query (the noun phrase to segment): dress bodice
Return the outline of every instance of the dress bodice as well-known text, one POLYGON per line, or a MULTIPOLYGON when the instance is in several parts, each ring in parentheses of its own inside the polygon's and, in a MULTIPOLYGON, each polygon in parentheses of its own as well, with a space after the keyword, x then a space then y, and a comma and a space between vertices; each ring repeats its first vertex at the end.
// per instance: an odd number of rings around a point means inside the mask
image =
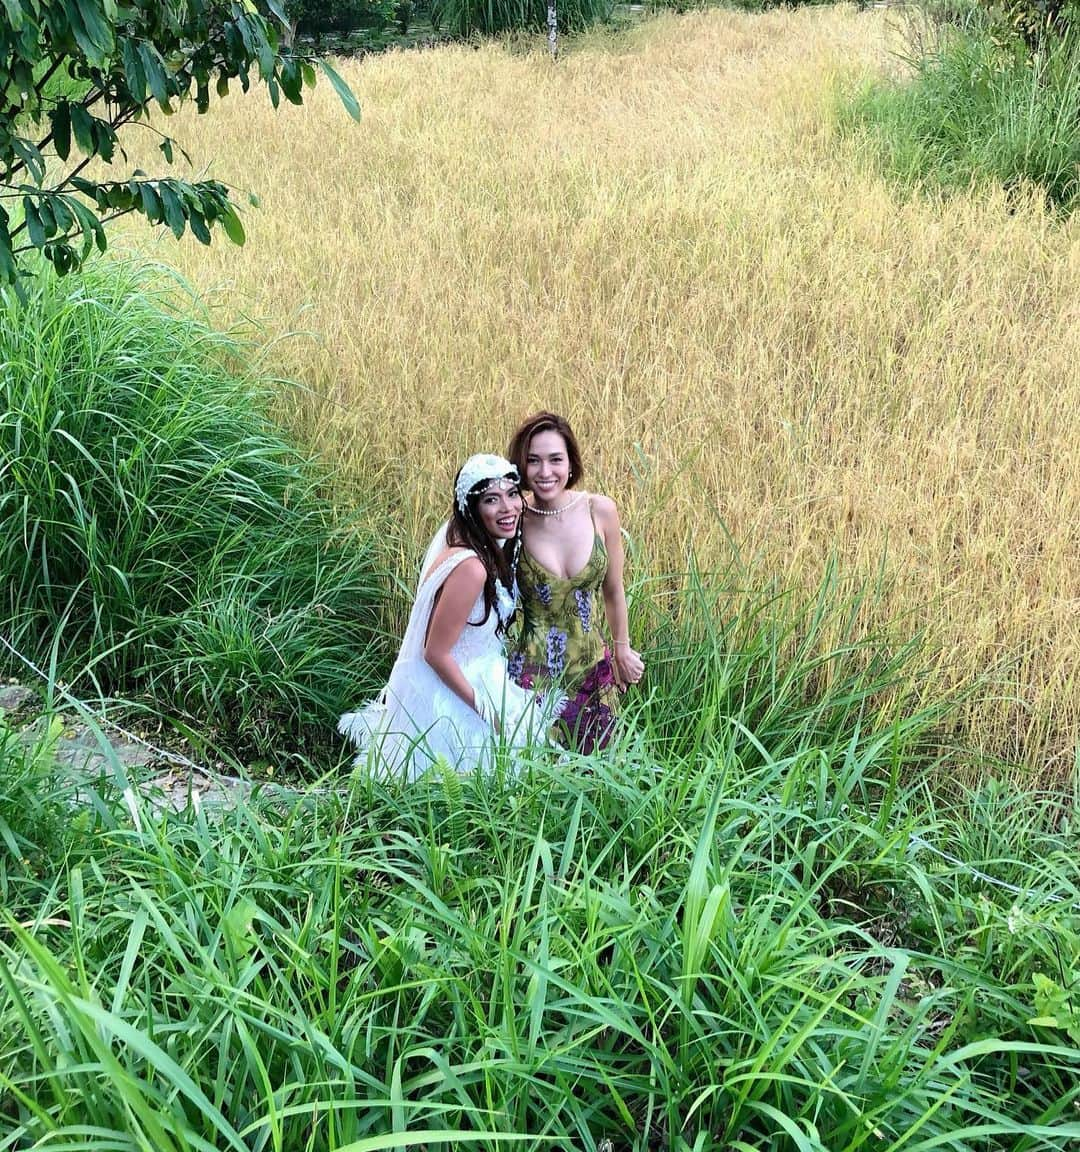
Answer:
MULTIPOLYGON (((358 750, 357 764, 415 779, 440 761, 459 771, 479 770, 491 766, 495 749, 544 742, 553 721, 554 703, 545 712, 532 693, 510 681, 499 621, 508 621, 515 604, 508 590, 497 587, 497 604, 486 617, 483 593, 479 595, 451 652, 475 696, 472 706, 442 681, 423 656, 425 639, 437 593, 455 567, 472 554, 463 549, 448 555, 421 578, 399 654, 383 692, 355 713, 347 713, 339 720, 339 730, 353 740, 358 750)), ((429 556, 445 545, 445 534, 432 541, 429 556)))
POLYGON ((477 659, 485 658, 491 655, 493 650, 501 653, 503 649, 501 638, 497 635, 498 616, 494 609, 484 621, 484 599, 482 593, 470 613, 467 622, 451 650, 454 659, 460 664, 465 665, 477 659))
MULTIPOLYGON (((503 655, 505 648, 503 639, 498 631, 499 621, 508 622, 514 611, 514 598, 503 589, 501 583, 497 583, 497 602, 485 620, 485 602, 482 590, 470 611, 466 623, 451 650, 452 657, 461 665, 488 658, 495 654, 503 655)), ((424 586, 430 581, 435 581, 434 587, 440 588, 453 569, 471 553, 465 552, 451 554, 424 579, 424 586)))
POLYGON ((560 578, 549 571, 527 551, 523 548, 518 576, 525 619, 525 632, 535 632, 546 622, 556 623, 564 630, 568 624, 583 637, 593 635, 594 594, 601 588, 607 572, 607 553, 601 535, 595 532, 592 550, 584 567, 572 577, 560 578))
POLYGON ((569 697, 559 713, 563 741, 587 753, 606 744, 612 730, 618 700, 610 658, 600 633, 596 612, 596 593, 601 589, 608 571, 608 557, 602 536, 596 531, 590 556, 582 569, 570 578, 557 577, 523 549, 518 572, 523 620, 516 647, 508 665, 511 677, 527 689, 554 684, 569 697))

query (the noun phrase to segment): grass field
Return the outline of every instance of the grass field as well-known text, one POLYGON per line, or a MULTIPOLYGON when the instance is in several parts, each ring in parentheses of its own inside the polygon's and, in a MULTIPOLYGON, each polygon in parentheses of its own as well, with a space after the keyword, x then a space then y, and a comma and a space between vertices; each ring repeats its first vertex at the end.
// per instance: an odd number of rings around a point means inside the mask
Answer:
POLYGON ((442 512, 455 462, 472 449, 502 447, 517 420, 541 405, 566 412, 582 432, 592 483, 614 496, 650 572, 683 571, 691 550, 706 568, 726 565, 735 542, 753 584, 772 577, 814 588, 833 556, 849 576, 886 574, 892 585, 874 611, 926 628, 941 657, 927 692, 935 696, 990 676, 959 712, 965 735, 1048 783, 1072 767, 1080 713, 1080 223, 1055 220, 1034 200, 979 192, 943 200, 900 199, 859 162, 859 142, 842 144, 830 126, 837 82, 869 69, 891 68, 885 17, 841 8, 751 16, 713 11, 579 40, 554 68, 541 52, 490 44, 385 56, 342 67, 365 107, 362 125, 351 123, 327 87, 301 109, 271 110, 264 100, 229 100, 209 116, 170 122, 200 167, 260 196, 261 208, 246 212, 247 247, 178 245, 133 229, 134 243, 175 264, 203 290, 220 289, 226 317, 258 317, 272 334, 307 333, 272 345, 273 365, 311 388, 287 399, 289 421, 339 467, 340 492, 380 490, 399 510, 400 540, 419 543, 442 512))
MULTIPOLYGON (((1053 802, 990 782, 937 799, 920 782, 902 783, 926 716, 874 728, 842 692, 824 694, 842 721, 830 730, 781 701, 773 725, 711 732, 704 712, 685 721, 686 750, 666 742, 646 712, 621 731, 614 754, 558 762, 536 749, 493 774, 435 771, 406 788, 357 773, 300 793, 268 789, 221 807, 210 799, 174 813, 139 798, 116 763, 83 790, 89 802, 72 818, 69 779, 50 762, 59 722, 29 747, 0 725, 0 1148, 183 1152, 378 1152, 403 1147, 654 1152, 1013 1152, 1075 1148, 1080 1136, 1080 1019, 1075 1000, 1080 882, 1074 835, 1053 802)), ((751 696, 757 661, 748 659, 728 672, 751 696)))

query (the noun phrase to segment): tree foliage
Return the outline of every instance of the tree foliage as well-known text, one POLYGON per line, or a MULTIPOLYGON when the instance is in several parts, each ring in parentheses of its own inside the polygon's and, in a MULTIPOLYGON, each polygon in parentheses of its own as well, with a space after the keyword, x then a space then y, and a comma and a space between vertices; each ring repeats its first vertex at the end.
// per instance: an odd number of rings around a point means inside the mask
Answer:
POLYGON ((297 32, 317 37, 326 32, 348 33, 358 28, 368 26, 383 27, 395 18, 395 9, 400 6, 393 0, 288 0, 286 12, 297 32))
POLYGON ((244 233, 228 188, 219 181, 153 177, 137 169, 116 179, 92 179, 86 168, 96 159, 110 165, 126 159, 121 142, 121 131, 135 120, 157 135, 165 164, 172 164, 179 145, 150 120, 154 107, 167 116, 192 98, 200 114, 237 84, 244 91, 263 83, 275 108, 282 98, 300 105, 304 87, 315 84, 317 67, 329 78, 353 117, 360 116, 354 95, 327 63, 285 52, 280 37, 288 23, 277 0, 191 0, 0 0, 0 282, 14 283, 31 253, 39 252, 62 274, 80 266, 94 248, 106 249, 105 223, 133 211, 181 236, 187 231, 206 244, 218 224, 232 241, 242 244, 244 233))
POLYGON ((1001 9, 1007 21, 1022 38, 1029 49, 1034 50, 1044 45, 1047 40, 1066 36, 1080 13, 1080 4, 1075 0, 1002 0, 1001 9))
MULTIPOLYGON (((547 0, 431 0, 430 9, 433 26, 458 36, 493 35, 519 29, 548 29, 550 6, 547 0)), ((614 0, 559 0, 556 15, 558 31, 579 31, 597 22, 610 19, 614 0)))

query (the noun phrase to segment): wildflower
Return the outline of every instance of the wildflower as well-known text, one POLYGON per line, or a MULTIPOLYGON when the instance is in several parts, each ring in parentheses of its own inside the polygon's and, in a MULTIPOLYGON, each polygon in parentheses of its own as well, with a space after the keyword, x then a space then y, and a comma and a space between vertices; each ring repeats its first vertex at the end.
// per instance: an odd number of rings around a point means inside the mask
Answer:
POLYGON ((1018 904, 1014 903, 1010 909, 1007 918, 1007 926, 1008 932, 1012 935, 1016 935, 1024 929, 1028 924, 1028 918, 1018 904))

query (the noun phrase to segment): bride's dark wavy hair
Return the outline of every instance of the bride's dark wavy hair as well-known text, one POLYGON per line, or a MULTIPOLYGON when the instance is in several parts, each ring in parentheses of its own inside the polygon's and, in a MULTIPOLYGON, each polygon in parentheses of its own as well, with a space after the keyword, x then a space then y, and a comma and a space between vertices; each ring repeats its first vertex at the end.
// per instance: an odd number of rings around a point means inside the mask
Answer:
MULTIPOLYGON (((485 613, 482 621, 476 622, 474 626, 485 624, 496 605, 496 579, 512 592, 520 548, 522 527, 520 517, 515 537, 504 545, 492 538, 484 528, 478 510, 480 500, 495 477, 489 477, 473 486, 467 495, 465 513, 461 512, 455 499, 447 530, 447 545, 454 547, 467 547, 477 553, 485 567, 486 573, 484 592, 485 613)), ((518 486, 519 482, 517 475, 511 471, 502 478, 518 486)), ((500 618, 497 627, 497 634, 502 635, 506 628, 500 618)), ((454 480, 455 492, 460 469, 454 480)))

